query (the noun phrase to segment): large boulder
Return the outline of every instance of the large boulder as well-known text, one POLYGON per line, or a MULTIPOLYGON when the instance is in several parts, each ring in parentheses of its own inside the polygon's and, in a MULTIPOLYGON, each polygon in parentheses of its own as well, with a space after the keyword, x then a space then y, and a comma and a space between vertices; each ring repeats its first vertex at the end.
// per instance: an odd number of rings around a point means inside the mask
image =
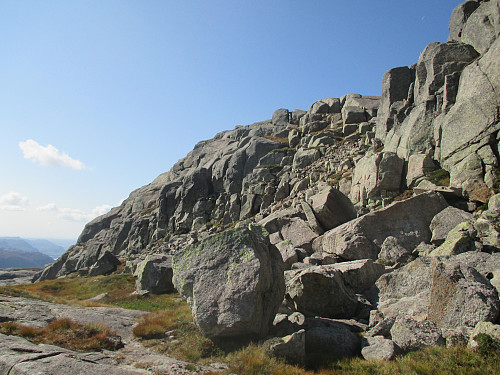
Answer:
POLYGON ((309 165, 315 161, 320 158, 321 154, 319 150, 315 149, 309 149, 299 148, 294 156, 293 163, 293 169, 295 170, 303 168, 309 165))
POLYGON ((347 325, 340 323, 331 322, 322 326, 317 326, 306 330, 306 336, 305 340, 307 357, 309 365, 315 365, 346 357, 354 357, 359 355, 361 346, 360 338, 356 334, 351 331, 347 325))
POLYGON ((247 227, 240 227, 210 236, 198 243, 193 244, 176 253, 173 258, 173 282, 178 291, 186 298, 191 308, 194 321, 204 335, 215 340, 246 340, 263 337, 267 334, 276 313, 283 299, 285 288, 283 274, 283 261, 279 252, 266 238, 262 227, 254 225, 247 227))
POLYGON ((402 314, 419 319, 427 318, 428 310, 430 289, 432 285, 432 272, 431 259, 424 257, 420 257, 405 266, 394 271, 383 275, 376 281, 375 285, 378 292, 378 308, 385 318, 395 318, 402 314))
POLYGON ((383 209, 369 213, 329 231, 315 241, 315 247, 325 252, 336 254, 347 260, 365 259, 367 258, 376 259, 381 246, 387 237, 392 236, 396 238, 402 246, 408 249, 413 249, 422 242, 429 242, 431 235, 429 225, 433 217, 448 205, 440 193, 428 192, 393 204, 383 209))
POLYGON ((347 286, 356 293, 360 293, 373 286, 377 279, 386 272, 385 268, 382 264, 376 263, 370 259, 365 259, 354 261, 337 263, 329 266, 330 267, 341 272, 344 283, 347 286))
POLYGON ((99 257, 95 264, 90 267, 88 274, 90 276, 95 276, 108 274, 114 272, 117 268, 117 266, 121 263, 115 255, 110 252, 106 251, 99 257))
POLYGON ((269 345, 269 352, 274 356, 284 358, 287 362, 295 364, 304 365, 306 361, 306 345, 305 347, 306 339, 306 332, 303 328, 301 330, 279 339, 269 345))
POLYGON ((430 256, 446 256, 455 255, 475 249, 475 238, 477 233, 473 225, 472 221, 466 221, 460 223, 448 233, 443 243, 438 247, 431 251, 430 256))
POLYGON ((444 242, 449 232, 459 224, 465 221, 471 220, 473 217, 473 215, 469 213, 454 207, 449 206, 451 207, 447 207, 437 214, 432 220, 430 224, 430 229, 432 232, 432 236, 431 240, 434 244, 439 245, 444 242))
POLYGON ((286 287, 286 298, 294 305, 296 310, 307 316, 317 316, 337 318, 349 318, 355 316, 358 308, 358 303, 352 291, 346 288, 343 280, 341 271, 330 265, 326 266, 312 266, 304 269, 285 271, 286 287))
POLYGON ((487 279, 474 269, 463 263, 457 262, 452 258, 448 260, 435 261, 433 265, 433 275, 429 306, 429 320, 444 328, 455 328, 461 326, 474 327, 478 322, 487 321, 495 321, 499 313, 500 305, 497 292, 487 279))
POLYGON ((172 257, 167 255, 148 255, 145 259, 138 264, 134 274, 136 281, 136 290, 139 292, 149 292, 153 294, 171 293, 175 291, 172 281, 172 257))
POLYGON ((321 99, 311 105, 309 109, 309 113, 314 114, 316 113, 321 114, 336 113, 340 113, 341 107, 340 99, 336 98, 324 98, 326 99, 321 99))
POLYGON ((384 338, 383 336, 376 336, 372 337, 367 337, 362 340, 362 348, 361 353, 364 359, 369 360, 391 360, 395 358, 400 353, 400 349, 392 340, 384 338))
POLYGON ((445 345, 445 340, 442 335, 441 329, 436 326, 433 322, 425 320, 421 321, 417 321, 411 318, 405 316, 401 316, 396 319, 390 331, 394 343, 405 352, 422 349, 429 346, 445 345))
POLYGON ((311 206, 316 217, 324 230, 328 230, 356 218, 356 211, 351 201, 346 196, 336 189, 329 187, 314 195, 310 199, 311 206))
POLYGON ((399 193, 402 183, 402 173, 404 164, 404 160, 400 159, 396 154, 389 152, 384 152, 365 156, 357 162, 353 175, 351 191, 349 197, 354 204, 359 203, 366 204, 369 200, 383 195, 387 196, 388 194, 395 195, 399 193))

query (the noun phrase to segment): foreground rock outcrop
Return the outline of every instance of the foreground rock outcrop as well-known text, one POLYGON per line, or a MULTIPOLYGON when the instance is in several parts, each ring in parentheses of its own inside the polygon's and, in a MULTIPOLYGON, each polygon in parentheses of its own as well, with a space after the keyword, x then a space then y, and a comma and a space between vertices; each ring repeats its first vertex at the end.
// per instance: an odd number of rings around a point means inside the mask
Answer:
POLYGON ((203 334, 217 341, 226 340, 245 341, 254 338, 262 338, 266 336, 276 313, 283 299, 285 286, 283 276, 283 263, 278 250, 267 241, 263 227, 252 225, 248 227, 241 227, 216 234, 196 244, 191 245, 176 253, 173 259, 173 281, 175 286, 188 301, 196 324, 203 334))

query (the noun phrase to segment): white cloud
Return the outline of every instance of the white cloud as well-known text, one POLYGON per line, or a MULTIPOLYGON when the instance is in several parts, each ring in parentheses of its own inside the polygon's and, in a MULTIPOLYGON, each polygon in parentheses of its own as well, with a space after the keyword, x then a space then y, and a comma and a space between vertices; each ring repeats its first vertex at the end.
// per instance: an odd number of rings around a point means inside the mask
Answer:
POLYGON ((88 222, 99 216, 100 216, 108 212, 113 206, 108 205, 104 205, 96 207, 89 213, 78 209, 68 208, 57 208, 55 204, 52 203, 45 206, 37 208, 38 210, 47 211, 54 211, 58 212, 58 217, 65 220, 79 222, 88 222))
POLYGON ((55 203, 50 203, 44 206, 38 207, 37 206, 37 210, 42 211, 58 211, 58 209, 55 203))
POLYGON ((103 215, 110 211, 111 208, 113 208, 113 206, 107 205, 102 205, 93 209, 91 215, 93 215, 93 218, 103 215))
POLYGON ((58 210, 59 214, 58 215, 59 218, 71 221, 88 221, 89 214, 86 213, 81 210, 77 209, 67 208, 62 208, 58 210))
POLYGON ((19 193, 12 191, 0 197, 0 210, 17 211, 24 211, 28 202, 28 197, 23 196, 19 193))
POLYGON ((62 153, 56 148, 50 144, 44 147, 31 139, 19 142, 19 146, 23 152, 24 158, 32 160, 34 162, 39 162, 41 166, 47 167, 48 166, 53 166, 64 167, 79 170, 85 169, 85 165, 80 161, 72 158, 67 154, 63 152, 62 153))

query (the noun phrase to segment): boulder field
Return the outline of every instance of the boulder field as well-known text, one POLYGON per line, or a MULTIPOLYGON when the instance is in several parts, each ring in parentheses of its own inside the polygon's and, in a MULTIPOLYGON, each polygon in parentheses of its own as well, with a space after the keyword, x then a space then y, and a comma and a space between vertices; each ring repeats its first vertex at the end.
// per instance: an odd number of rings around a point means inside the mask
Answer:
POLYGON ((499 331, 500 245, 500 133, 500 0, 463 2, 451 13, 449 40, 444 43, 429 43, 414 66, 392 68, 383 75, 381 96, 353 94, 318 100, 306 110, 277 109, 269 120, 218 133, 214 138, 198 143, 188 155, 149 184, 136 190, 118 207, 88 223, 73 247, 34 277, 34 281, 52 279, 76 272, 83 276, 113 272, 121 262, 137 279, 137 293, 165 293, 176 289, 188 300, 194 320, 204 335, 218 342, 265 339, 271 353, 301 364, 360 354, 369 359, 392 359, 395 355, 427 346, 474 343, 474 332, 499 331))

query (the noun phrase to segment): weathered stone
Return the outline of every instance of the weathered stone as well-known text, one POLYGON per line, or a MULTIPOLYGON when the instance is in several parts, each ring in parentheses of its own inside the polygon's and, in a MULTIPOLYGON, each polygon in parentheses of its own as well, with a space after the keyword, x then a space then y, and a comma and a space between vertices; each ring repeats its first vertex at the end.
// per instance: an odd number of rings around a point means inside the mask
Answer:
POLYGON ((467 20, 472 13, 479 7, 480 3, 474 0, 475 1, 466 1, 457 6, 453 11, 449 23, 449 28, 450 32, 449 36, 448 41, 460 41, 461 39, 463 28, 467 20))
POLYGON ((216 340, 222 339, 247 340, 252 338, 265 336, 282 301, 284 292, 283 263, 280 253, 263 238, 262 226, 250 226, 237 228, 213 235, 176 253, 173 258, 173 282, 181 294, 186 297, 191 308, 194 320, 204 335, 216 340))
POLYGON ((311 206, 305 201, 301 202, 302 211, 303 209, 305 216, 306 214, 307 223, 316 234, 320 235, 324 233, 324 231, 322 227, 318 221, 311 206))
POLYGON ((374 262, 370 259, 365 259, 354 261, 337 263, 328 267, 340 271, 345 285, 349 287, 356 293, 361 293, 373 286, 376 280, 385 273, 385 268, 383 265, 374 262))
POLYGON ((500 248, 500 211, 494 209, 492 210, 487 210, 482 212, 479 218, 475 221, 474 225, 477 231, 478 236, 481 242, 485 245, 494 248, 500 248))
POLYGON ((378 291, 378 308, 386 318, 397 317, 403 313, 409 316, 421 319, 427 316, 429 300, 429 295, 432 283, 432 275, 431 260, 428 258, 417 258, 417 259, 401 268, 389 273, 384 274, 377 280, 375 284, 378 291))
POLYGON ((436 169, 436 167, 429 153, 425 154, 414 154, 409 157, 408 164, 408 169, 406 179, 406 185, 411 188, 419 179, 423 177, 428 173, 436 169))
POLYGON ((407 99, 410 85, 413 81, 413 75, 411 69, 407 67, 399 67, 388 70, 384 75, 382 81, 382 94, 379 108, 377 116, 376 129, 376 137, 382 140, 384 140, 388 131, 390 131, 394 125, 394 120, 390 108, 396 102, 407 99))
POLYGON ((400 245, 399 241, 395 237, 389 236, 384 241, 381 247, 380 253, 378 254, 378 258, 392 264, 401 263, 407 263, 411 258, 412 251, 407 249, 400 245))
POLYGON ((460 223, 448 233, 444 242, 430 253, 431 256, 447 256, 454 255, 473 250, 475 245, 474 240, 477 233, 471 220, 460 223))
POLYGON ((287 125, 289 122, 289 113, 288 109, 278 109, 273 113, 272 118, 272 123, 276 125, 287 125))
POLYGON ((381 245, 386 238, 390 236, 397 238, 400 244, 407 249, 413 249, 423 241, 428 242, 432 236, 429 227, 430 222, 435 215, 448 205, 438 193, 429 192, 398 202, 378 211, 372 212, 361 217, 346 223, 327 232, 321 238, 321 245, 322 251, 336 254, 347 260, 369 258, 376 259, 381 245))
POLYGON ((344 124, 358 124, 367 121, 368 118, 366 112, 363 108, 355 106, 343 106, 342 111, 342 117, 344 124))
POLYGON ((342 276, 342 272, 330 266, 312 266, 301 270, 293 270, 285 272, 286 287, 286 298, 293 302, 297 311, 302 313, 307 316, 318 316, 337 318, 353 317, 356 314, 357 304, 354 294, 345 287, 342 276))
POLYGON ((308 362, 313 363, 331 362, 333 360, 348 357, 353 357, 359 355, 360 351, 360 339, 345 325, 338 323, 339 324, 322 327, 314 327, 306 331, 306 351, 308 362))
POLYGON ((293 161, 293 167, 292 165, 293 170, 295 170, 303 168, 308 165, 309 165, 320 157, 321 155, 319 151, 315 149, 306 149, 300 148, 295 154, 293 161))
POLYGON ((471 220, 473 217, 473 215, 457 208, 449 206, 445 208, 434 217, 431 222, 430 227, 432 234, 431 242, 435 244, 440 245, 446 238, 449 232, 459 224, 465 221, 471 220))
POLYGON ((134 274, 136 278, 136 290, 140 292, 145 291, 155 294, 170 293, 176 291, 172 283, 172 256, 148 255, 143 261, 139 263, 134 274))
POLYGON ((118 363, 109 356, 99 353, 81 353, 66 349, 50 345, 40 345, 34 344, 21 337, 0 335, 0 373, 16 375, 47 374, 85 374, 132 375, 144 374, 142 370, 127 367, 118 363))
POLYGON ((328 230, 356 218, 356 211, 351 201, 344 195, 336 189, 329 187, 314 195, 309 199, 313 210, 323 229, 328 230))
POLYGON ((309 113, 317 113, 321 114, 334 113, 340 113, 341 107, 340 99, 336 98, 327 98, 325 99, 321 99, 311 105, 310 110, 309 108, 309 113))
POLYGON ((306 361, 306 331, 303 329, 282 338, 278 341, 270 345, 269 349, 270 353, 274 356, 283 358, 289 363, 301 365, 304 365, 306 361))
POLYGON ((297 254, 295 249, 291 241, 289 240, 285 240, 280 242, 276 243, 276 247, 279 251, 281 254, 284 264, 286 270, 291 269, 292 264, 297 262, 298 260, 297 254))
POLYGON ((284 223, 282 227, 280 232, 282 236, 285 240, 289 240, 295 248, 302 248, 308 252, 312 252, 312 242, 318 235, 309 227, 305 221, 299 218, 293 218, 288 221, 284 223))
POLYGON ((94 265, 89 269, 88 276, 95 276, 108 274, 115 271, 120 263, 121 263, 115 255, 110 252, 104 252, 98 259, 94 265))
POLYGON ((454 328, 460 326, 465 326, 474 327, 478 322, 485 321, 495 321, 499 313, 500 305, 497 292, 487 279, 474 269, 462 263, 449 259, 450 260, 437 261, 433 262, 433 272, 432 285, 429 306, 429 320, 444 328, 454 328))
POLYGON ((348 94, 340 99, 343 104, 343 107, 356 107, 364 109, 366 113, 369 118, 377 116, 377 112, 379 105, 380 100, 380 96, 365 95, 355 94, 348 94))
MULTIPOLYGON (((464 15, 467 15, 465 23, 460 31, 457 39, 463 42, 472 45, 479 53, 485 53, 489 49, 491 45, 497 38, 500 33, 500 4, 496 1, 490 1, 488 2, 479 2, 480 6, 475 9, 477 5, 472 5, 466 6, 464 3, 464 15)), ((451 36, 451 28, 450 30, 450 38, 451 36)))
POLYGON ((355 167, 352 182, 351 192, 349 197, 354 204, 361 202, 365 205, 368 199, 381 195, 382 191, 399 192, 401 188, 402 173, 404 161, 393 153, 385 152, 366 156, 359 160, 355 167))
POLYGON ((500 85, 500 39, 497 39, 490 48, 488 52, 484 53, 479 59, 465 67, 461 75, 456 102, 446 115, 442 119, 439 124, 440 140, 440 151, 438 155, 443 166, 451 172, 456 165, 480 148, 489 142, 490 135, 499 129, 497 115, 499 98, 498 89, 500 85), (465 127, 464 124, 473 124, 465 127))
POLYGON ((430 346, 445 345, 445 341, 439 328, 432 321, 416 321, 408 317, 402 316, 397 318, 391 329, 391 333, 392 339, 396 345, 401 348, 403 352, 418 350, 430 346))
POLYGON ((376 336, 372 337, 367 337, 362 340, 362 345, 361 354, 365 360, 383 360, 385 361, 394 359, 400 352, 399 348, 391 339, 386 339, 382 336, 376 336))
POLYGON ((460 327, 449 329, 442 329, 442 334, 446 341, 446 346, 448 347, 465 346, 468 342, 472 329, 471 327, 460 326, 460 327))

